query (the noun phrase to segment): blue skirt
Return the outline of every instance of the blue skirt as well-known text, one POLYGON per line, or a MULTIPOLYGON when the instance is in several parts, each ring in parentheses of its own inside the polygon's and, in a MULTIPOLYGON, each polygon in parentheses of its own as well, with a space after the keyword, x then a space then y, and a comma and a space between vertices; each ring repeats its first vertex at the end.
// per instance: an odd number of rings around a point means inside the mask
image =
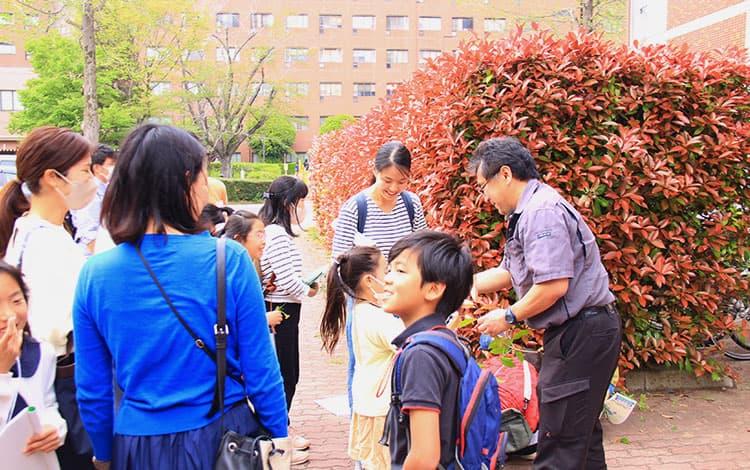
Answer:
MULTIPOLYGON (((214 466, 219 445, 223 435, 220 419, 216 420, 201 428, 177 433, 146 436, 138 436, 115 434, 114 438, 111 468, 115 470, 166 470, 170 469, 189 470, 211 470, 214 466)), ((258 423, 243 400, 224 414, 224 431, 231 430, 243 435, 252 435, 258 432, 258 423)))

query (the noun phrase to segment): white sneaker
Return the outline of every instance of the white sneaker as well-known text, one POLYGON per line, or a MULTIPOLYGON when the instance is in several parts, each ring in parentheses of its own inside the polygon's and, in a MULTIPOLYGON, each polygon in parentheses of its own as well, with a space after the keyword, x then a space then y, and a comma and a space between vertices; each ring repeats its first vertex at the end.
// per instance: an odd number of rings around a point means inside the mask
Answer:
POLYGON ((309 454, 306 450, 301 450, 293 449, 291 457, 291 465, 293 466, 305 464, 309 461, 309 454))
POLYGON ((298 450, 306 450, 310 448, 310 443, 307 439, 300 435, 295 435, 291 440, 291 445, 293 449, 298 450))

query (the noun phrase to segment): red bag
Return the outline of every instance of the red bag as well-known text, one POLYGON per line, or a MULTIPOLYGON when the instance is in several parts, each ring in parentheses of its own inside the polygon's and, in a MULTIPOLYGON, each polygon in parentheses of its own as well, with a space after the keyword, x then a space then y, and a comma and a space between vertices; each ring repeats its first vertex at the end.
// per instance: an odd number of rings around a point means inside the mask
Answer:
POLYGON ((513 408, 522 412, 532 432, 537 430, 539 419, 539 405, 537 391, 538 374, 535 368, 525 361, 512 367, 504 366, 501 362, 501 358, 496 356, 488 359, 484 362, 484 367, 492 371, 498 383, 498 391, 500 398, 502 410, 513 408))

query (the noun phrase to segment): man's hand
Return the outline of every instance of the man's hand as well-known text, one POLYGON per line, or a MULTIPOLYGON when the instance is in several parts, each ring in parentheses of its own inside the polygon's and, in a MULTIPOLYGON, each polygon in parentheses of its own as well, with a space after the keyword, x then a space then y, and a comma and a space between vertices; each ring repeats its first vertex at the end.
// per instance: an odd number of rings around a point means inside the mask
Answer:
POLYGON ((23 338, 22 331, 19 331, 16 326, 16 317, 10 317, 7 321, 7 326, 4 332, 0 337, 0 373, 7 373, 20 355, 20 351, 23 338))
POLYGON ((477 328, 480 332, 492 336, 496 336, 501 333, 508 330, 511 326, 506 322, 505 317, 506 309, 496 309, 489 312, 477 320, 478 327, 477 328))
POLYGON ((38 452, 52 452, 62 445, 62 441, 59 436, 57 428, 53 426, 48 425, 43 427, 42 432, 32 435, 29 439, 23 452, 28 455, 38 452))

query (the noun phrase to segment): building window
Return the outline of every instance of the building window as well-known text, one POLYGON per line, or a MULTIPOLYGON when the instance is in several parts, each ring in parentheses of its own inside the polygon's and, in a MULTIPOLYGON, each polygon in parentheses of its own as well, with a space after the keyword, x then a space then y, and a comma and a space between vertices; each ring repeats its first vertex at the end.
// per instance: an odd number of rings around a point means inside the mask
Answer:
POLYGON ((183 88, 188 92, 192 94, 197 94, 201 91, 202 87, 202 84, 198 82, 183 82, 183 88))
POLYGON ((272 27, 274 23, 274 19, 273 14, 267 13, 251 13, 251 29, 256 30, 268 27, 272 27))
POLYGON ((309 127, 309 116, 292 116, 291 119, 297 131, 306 131, 309 127))
POLYGON ((308 28, 309 24, 309 18, 307 14, 301 14, 299 15, 293 15, 287 16, 286 21, 286 27, 291 29, 293 28, 297 28, 301 29, 308 28))
POLYGON ((461 31, 468 31, 473 30, 473 18, 469 17, 453 17, 452 20, 452 31, 456 32, 461 31))
POLYGON ((390 31, 399 30, 409 30, 409 20, 408 16, 386 16, 386 30, 390 31))
POLYGON ((352 18, 352 26, 353 30, 374 30, 376 27, 376 17, 372 15, 353 15, 352 18))
POLYGON ((309 86, 308 82, 293 82, 287 84, 286 91, 287 96, 307 96, 309 93, 309 86))
POLYGON ((0 12, 0 25, 9 25, 13 24, 13 13, 5 12, 0 12))
POLYGON ((376 49, 353 49, 353 61, 355 64, 366 63, 376 63, 376 49))
POLYGON ((342 82, 320 82, 320 97, 331 96, 342 96, 342 82))
POLYGON ((146 59, 150 61, 162 59, 164 53, 164 49, 163 48, 155 47, 148 47, 146 50, 146 59))
POLYGON ((25 17, 25 27, 27 27, 38 26, 40 20, 38 15, 30 14, 26 14, 25 17))
POLYGON ((375 83, 354 83, 354 96, 358 97, 365 96, 376 96, 375 87, 375 83))
POLYGON ((319 118, 319 124, 321 127, 324 123, 330 116, 326 115, 321 115, 319 118))
POLYGON ((236 152, 232 154, 231 159, 231 163, 240 163, 241 161, 241 153, 237 152, 236 152))
POLYGON ((220 62, 229 62, 230 58, 234 62, 239 62, 240 58, 237 47, 231 47, 227 48, 221 47, 216 47, 216 60, 220 62))
POLYGON ((252 90, 254 94, 257 89, 259 85, 260 86, 260 90, 258 94, 258 96, 269 97, 273 89, 273 86, 269 83, 264 83, 260 84, 259 82, 253 82, 251 86, 252 86, 252 90))
POLYGON ((0 54, 12 55, 16 54, 16 47, 14 44, 10 43, 6 43, 0 42, 0 54))
POLYGON ((425 64, 429 60, 434 59, 441 55, 442 51, 439 50, 423 49, 419 51, 419 64, 425 64))
POLYGON ((164 94, 170 91, 171 87, 170 82, 151 82, 150 85, 151 90, 154 95, 159 96, 164 94))
POLYGON ((387 83, 386 86, 386 96, 390 96, 394 94, 395 91, 399 84, 400 83, 387 83))
POLYGON ((240 17, 239 13, 217 13, 216 18, 216 26, 219 28, 235 28, 239 27, 240 21, 240 17))
POLYGON ((386 62, 388 65, 395 64, 404 64, 408 63, 408 50, 394 49, 387 49, 386 52, 386 62))
POLYGON ((338 48, 325 48, 320 50, 319 59, 320 63, 339 63, 343 62, 342 49, 338 48))
POLYGON ((421 31, 441 31, 442 27, 441 22, 441 17, 430 17, 423 16, 419 17, 418 28, 421 31))
POLYGON ((484 28, 485 32, 501 32, 505 30, 506 26, 506 18, 484 18, 484 28))
POLYGON ((320 15, 319 20, 320 28, 321 30, 328 29, 337 29, 342 27, 342 15, 320 15))
POLYGON ((308 57, 308 48, 287 48, 285 51, 285 62, 289 63, 296 62, 303 62, 307 61, 308 57))
POLYGON ((188 51, 184 53, 184 59, 190 61, 203 60, 205 57, 205 52, 201 50, 196 50, 198 51, 188 51))
POLYGON ((0 111, 19 111, 24 109, 20 101, 18 91, 14 90, 0 90, 0 111))

